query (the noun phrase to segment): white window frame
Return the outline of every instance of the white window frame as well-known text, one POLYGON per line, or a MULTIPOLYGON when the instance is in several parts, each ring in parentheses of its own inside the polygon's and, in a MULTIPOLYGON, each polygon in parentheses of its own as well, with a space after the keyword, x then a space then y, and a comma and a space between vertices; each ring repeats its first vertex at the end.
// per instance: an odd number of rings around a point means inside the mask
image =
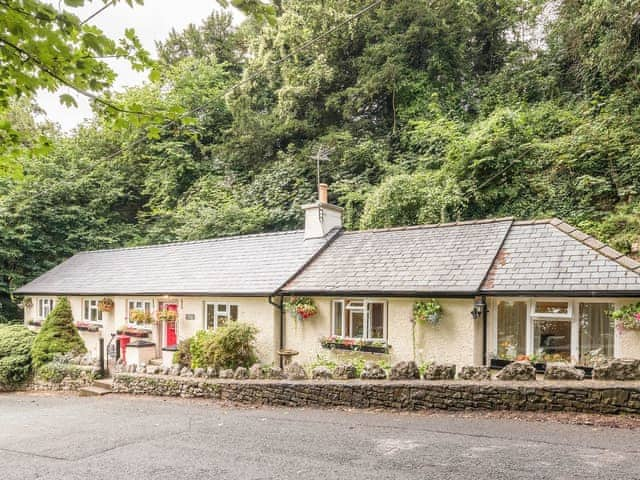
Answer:
POLYGON ((100 299, 92 298, 82 298, 82 314, 83 322, 86 322, 100 324, 103 320, 102 312, 98 306, 100 299), (96 316, 96 320, 91 320, 91 310, 96 310, 97 314, 96 316), (86 303, 89 302, 89 318, 85 317, 86 311, 86 303))
POLYGON ((218 328, 218 321, 219 317, 226 317, 230 321, 237 321, 239 316, 239 305, 235 303, 219 302, 205 302, 204 308, 203 323, 203 330, 214 330, 218 328), (213 328, 210 328, 207 323, 208 323, 207 311, 209 306, 212 306, 214 311, 214 324, 213 328), (235 320, 231 318, 231 307, 236 307, 237 311, 237 316, 235 320), (221 312, 218 308, 220 306, 225 306, 225 312, 221 312))
POLYGON ((37 320, 45 320, 49 313, 54 309, 55 305, 55 299, 50 297, 44 298, 38 298, 37 309, 37 320))
MULTIPOLYGON (((374 298, 350 298, 348 299, 333 299, 331 302, 331 325, 330 327, 331 335, 344 338, 359 339, 377 341, 387 341, 387 335, 388 301, 374 298), (363 330, 365 334, 363 337, 356 337, 343 335, 347 331, 347 317, 346 310, 348 309, 347 302, 361 302, 363 313, 363 330), (371 323, 369 317, 369 310, 368 305, 373 303, 383 304, 383 337, 371 337, 371 323), (338 336, 335 331, 335 304, 341 304, 342 316, 342 322, 341 329, 343 334, 338 336)), ((352 331, 351 327, 348 331, 352 331)))
MULTIPOLYGON (((497 314, 497 306, 500 301, 519 301, 526 302, 527 306, 526 341, 526 355, 534 355, 534 320, 554 320, 571 322, 571 358, 578 362, 580 355, 579 348, 579 338, 580 330, 579 303, 601 303, 612 304, 614 309, 618 309, 623 303, 620 298, 602 297, 558 297, 552 298, 530 297, 492 297, 490 309, 490 315, 487 351, 493 353, 497 352, 498 341, 497 314), (535 313, 535 303, 542 301, 567 301, 570 315, 562 314, 543 314, 535 313)), ((620 354, 620 333, 614 328, 614 335, 613 356, 617 358, 620 354)))
POLYGON ((153 314, 154 308, 154 302, 152 299, 142 298, 140 299, 127 299, 127 321, 129 322, 131 321, 129 317, 132 310, 143 310, 151 315, 153 314), (132 309, 131 304, 142 304, 142 307, 134 306, 132 309), (146 309, 148 303, 148 311, 146 309))

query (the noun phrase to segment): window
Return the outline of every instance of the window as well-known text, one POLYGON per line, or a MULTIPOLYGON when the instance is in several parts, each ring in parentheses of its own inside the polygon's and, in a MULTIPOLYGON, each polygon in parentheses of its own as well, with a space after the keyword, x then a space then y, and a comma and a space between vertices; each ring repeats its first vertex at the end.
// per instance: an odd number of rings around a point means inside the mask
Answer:
POLYGON ((386 337, 385 317, 386 307, 385 302, 360 300, 334 300, 332 311, 332 335, 354 338, 383 339, 386 337))
POLYGON ((217 303, 206 303, 205 322, 205 329, 214 329, 224 325, 230 321, 237 321, 238 317, 238 306, 233 304, 217 303))
POLYGON ((535 304, 534 315, 538 317, 571 317, 571 312, 570 303, 566 301, 536 301, 535 304))
POLYGON ((536 319, 534 321, 534 353, 541 356, 545 362, 554 361, 571 361, 571 349, 572 345, 571 324, 571 320, 561 319, 536 319))
POLYGON ((102 311, 98 307, 99 300, 85 299, 83 302, 83 320, 90 322, 102 322, 102 311))
POLYGON ((128 305, 128 311, 130 312, 134 310, 141 310, 150 315, 152 310, 152 301, 148 300, 129 300, 128 305))
POLYGON ((54 300, 49 298, 42 298, 38 300, 38 318, 44 320, 54 308, 54 300))
POLYGON ((518 355, 522 355, 526 353, 526 335, 527 313, 527 303, 523 301, 499 301, 497 309, 497 340, 498 338, 497 353, 499 358, 510 360, 515 359, 518 355))
POLYGON ((579 349, 580 361, 582 364, 589 365, 598 357, 613 357, 614 333, 614 323, 610 317, 610 312, 615 309, 613 304, 605 303, 579 303, 579 349))

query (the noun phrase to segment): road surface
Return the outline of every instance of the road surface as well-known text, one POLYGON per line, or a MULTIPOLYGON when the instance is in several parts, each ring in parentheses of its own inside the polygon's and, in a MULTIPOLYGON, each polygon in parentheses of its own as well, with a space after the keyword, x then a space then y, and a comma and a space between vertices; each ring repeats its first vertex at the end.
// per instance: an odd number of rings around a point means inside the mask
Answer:
POLYGON ((166 399, 115 395, 85 398, 64 395, 0 394, 0 476, 1 480, 50 479, 152 479, 156 480, 207 479, 490 479, 640 479, 640 431, 633 430, 492 418, 332 410, 232 407, 201 400, 166 399))

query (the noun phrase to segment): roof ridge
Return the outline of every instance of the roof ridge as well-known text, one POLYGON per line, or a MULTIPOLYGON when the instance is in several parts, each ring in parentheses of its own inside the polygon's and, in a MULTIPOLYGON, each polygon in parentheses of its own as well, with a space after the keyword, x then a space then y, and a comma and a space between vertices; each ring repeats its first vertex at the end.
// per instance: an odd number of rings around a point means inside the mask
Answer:
POLYGON ((179 241, 155 244, 126 247, 107 248, 103 249, 88 250, 77 252, 76 255, 93 253, 112 252, 116 251, 133 250, 159 248, 181 245, 199 244, 213 242, 218 242, 243 238, 253 238, 295 234, 304 232, 304 230, 299 229, 297 230, 290 230, 274 232, 265 232, 250 234, 231 235, 211 238, 198 240, 179 241))
POLYGON ((626 269, 636 274, 640 275, 640 263, 632 258, 619 252, 608 245, 598 240, 594 237, 583 232, 572 225, 558 218, 552 218, 548 223, 563 233, 591 249, 614 261, 626 269))
POLYGON ((428 224, 395 227, 377 228, 361 230, 354 230, 344 231, 344 234, 371 233, 379 232, 402 231, 410 230, 429 229, 450 227, 457 226, 476 225, 496 223, 509 221, 513 222, 515 217, 497 217, 499 218, 494 218, 471 220, 451 222, 446 223, 428 224))

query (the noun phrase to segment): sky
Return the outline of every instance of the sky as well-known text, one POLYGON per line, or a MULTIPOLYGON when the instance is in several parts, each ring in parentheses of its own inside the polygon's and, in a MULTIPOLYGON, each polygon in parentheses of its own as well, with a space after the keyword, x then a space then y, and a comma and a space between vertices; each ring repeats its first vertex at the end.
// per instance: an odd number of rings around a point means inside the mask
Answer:
MULTIPOLYGON (((90 23, 102 29, 109 38, 117 39, 123 37, 125 28, 134 28, 144 47, 155 57, 155 41, 164 40, 173 27, 179 32, 190 23, 198 25, 215 9, 220 8, 215 0, 145 0, 142 6, 129 7, 123 0, 108 8, 93 19, 90 23)), ((38 96, 38 103, 45 111, 48 119, 59 124, 64 131, 70 131, 86 119, 92 117, 92 112, 87 99, 78 94, 71 92, 78 104, 78 108, 62 106, 59 101, 59 95, 68 91, 61 89, 56 93, 41 91, 38 96)), ((125 86, 139 85, 147 79, 148 73, 135 72, 129 66, 127 61, 112 59, 107 62, 118 75, 113 89, 120 90, 125 86)), ((104 6, 102 1, 92 1, 80 9, 72 9, 82 20, 104 6)))

